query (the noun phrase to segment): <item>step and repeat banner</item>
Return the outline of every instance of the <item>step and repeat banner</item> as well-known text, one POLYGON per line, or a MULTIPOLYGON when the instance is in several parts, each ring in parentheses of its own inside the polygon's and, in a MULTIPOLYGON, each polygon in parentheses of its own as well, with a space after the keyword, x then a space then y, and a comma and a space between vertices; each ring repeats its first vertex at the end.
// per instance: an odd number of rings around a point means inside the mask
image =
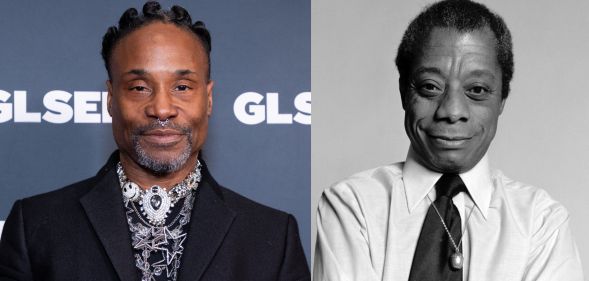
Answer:
MULTIPOLYGON (((177 4, 187 9, 194 20, 204 21, 212 36, 211 75, 215 82, 213 114, 209 124, 209 134, 203 151, 211 172, 219 183, 258 202, 292 213, 298 221, 302 242, 309 259, 310 249, 310 129, 311 121, 310 62, 310 1, 270 0, 243 1, 208 0, 204 1, 159 1, 166 9, 177 4)), ((56 189, 94 175, 116 148, 111 131, 111 120, 106 109, 106 73, 100 56, 101 40, 108 27, 115 24, 125 9, 132 7, 140 9, 145 1, 90 1, 59 0, 55 1, 4 1, 0 10, 0 214, 0 230, 15 200, 56 189)))

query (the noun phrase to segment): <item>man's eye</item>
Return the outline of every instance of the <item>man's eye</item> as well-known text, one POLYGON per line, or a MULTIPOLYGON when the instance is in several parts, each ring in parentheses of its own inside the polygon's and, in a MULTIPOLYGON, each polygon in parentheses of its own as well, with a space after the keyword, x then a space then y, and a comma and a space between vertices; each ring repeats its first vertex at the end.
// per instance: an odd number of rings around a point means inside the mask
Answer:
POLYGON ((427 84, 422 87, 427 90, 432 91, 437 89, 438 88, 431 84, 427 84))
POLYGON ((443 90, 439 87, 436 85, 432 83, 424 83, 419 86, 418 90, 421 94, 430 96, 442 94, 443 92, 443 90))
POLYGON ((468 89, 467 88, 467 93, 469 96, 476 97, 482 97, 487 95, 490 93, 490 89, 486 88, 488 87, 480 86, 474 86, 468 89))
POLYGON ((130 90, 135 91, 143 92, 148 90, 147 89, 147 88, 143 86, 134 86, 130 88, 130 90))
POLYGON ((186 91, 190 89, 190 87, 186 85, 178 85, 175 89, 175 90, 180 91, 186 91))

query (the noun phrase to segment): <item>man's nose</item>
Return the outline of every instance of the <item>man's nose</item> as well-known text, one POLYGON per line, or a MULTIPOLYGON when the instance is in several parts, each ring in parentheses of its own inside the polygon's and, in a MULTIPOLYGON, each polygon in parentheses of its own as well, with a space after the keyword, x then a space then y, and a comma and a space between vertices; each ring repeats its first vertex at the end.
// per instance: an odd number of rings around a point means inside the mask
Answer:
POLYGON ((455 123, 460 121, 465 122, 469 119, 470 111, 468 100, 468 98, 460 85, 450 85, 444 94, 439 101, 438 107, 435 114, 435 118, 439 120, 443 120, 451 123, 455 123))
POLYGON ((170 119, 174 117, 178 114, 178 110, 175 104, 174 99, 171 92, 160 87, 155 89, 150 102, 146 109, 146 114, 151 117, 164 121, 162 120, 170 119))

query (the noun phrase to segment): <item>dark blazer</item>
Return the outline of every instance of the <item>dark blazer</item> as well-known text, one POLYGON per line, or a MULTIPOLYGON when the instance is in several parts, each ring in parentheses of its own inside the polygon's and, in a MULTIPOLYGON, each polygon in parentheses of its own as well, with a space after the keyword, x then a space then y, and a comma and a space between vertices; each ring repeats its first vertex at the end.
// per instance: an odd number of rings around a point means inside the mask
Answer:
MULTIPOLYGON (((55 191, 16 201, 5 223, 0 243, 0 280, 59 280, 107 281, 111 280, 134 281, 140 280, 140 274, 134 263, 131 241, 115 166, 118 161, 118 154, 116 151, 104 167, 93 177, 55 191)), ((301 244, 295 219, 290 215, 259 204, 218 185, 203 164, 201 181, 193 209, 178 280, 209 280, 213 281, 232 280, 310 280, 310 274, 301 244)))

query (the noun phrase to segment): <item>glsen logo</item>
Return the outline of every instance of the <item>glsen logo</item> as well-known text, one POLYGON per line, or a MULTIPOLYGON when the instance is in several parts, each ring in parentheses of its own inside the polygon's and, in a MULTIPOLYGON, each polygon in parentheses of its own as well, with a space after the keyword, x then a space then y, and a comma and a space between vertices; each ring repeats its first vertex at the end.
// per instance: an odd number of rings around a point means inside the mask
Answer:
POLYGON ((292 124, 294 122, 306 125, 311 125, 311 92, 303 92, 298 94, 294 99, 294 106, 297 111, 294 115, 290 113, 281 113, 279 109, 279 93, 268 93, 264 96, 256 92, 246 92, 238 96, 235 101, 233 108, 236 118, 241 122, 248 125, 253 125, 263 123, 264 121, 268 124, 292 124))
POLYGON ((41 123, 42 121, 59 124, 70 122, 73 118, 74 123, 111 123, 111 118, 107 111, 107 92, 93 91, 76 91, 72 94, 66 91, 58 90, 54 90, 46 93, 43 98, 43 105, 47 111, 43 112, 29 112, 27 106, 27 91, 16 91, 12 94, 6 91, 0 90, 0 124, 12 120, 18 123, 41 123), (73 97, 73 105, 68 104, 73 97), (8 102, 11 97, 13 97, 13 102, 8 102))
MULTIPOLYGON (((78 123, 113 123, 107 109, 107 92, 95 91, 76 91, 72 93, 61 90, 53 90, 46 93, 43 97, 43 107, 46 109, 42 112, 31 111, 27 105, 28 98, 26 90, 16 90, 12 93, 0 89, 0 123, 12 121, 16 123, 38 123, 45 122, 59 124, 71 122, 78 123)), ((234 114, 239 121, 248 125, 254 125, 263 123, 272 124, 290 124, 297 123, 311 126, 311 92, 302 92, 295 97, 293 102, 296 113, 286 113, 279 109, 279 93, 268 93, 264 95, 254 92, 245 92, 237 97, 233 105, 234 114)))

